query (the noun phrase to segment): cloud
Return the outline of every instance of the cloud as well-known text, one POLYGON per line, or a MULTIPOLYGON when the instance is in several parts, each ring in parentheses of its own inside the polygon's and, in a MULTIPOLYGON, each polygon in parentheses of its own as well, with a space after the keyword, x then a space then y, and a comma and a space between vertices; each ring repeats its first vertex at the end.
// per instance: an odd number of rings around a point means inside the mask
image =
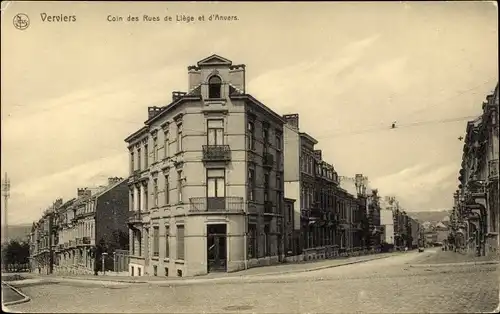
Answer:
POLYGON ((421 163, 410 168, 385 176, 373 179, 371 185, 378 188, 383 195, 394 195, 400 200, 403 206, 407 206, 409 210, 425 210, 440 207, 445 207, 454 187, 454 181, 450 180, 457 173, 459 165, 455 164, 440 165, 436 165, 421 163))
POLYGON ((62 197, 67 200, 75 197, 77 188, 94 186, 100 184, 106 184, 108 177, 116 177, 114 176, 127 177, 126 171, 128 162, 128 154, 117 154, 114 155, 96 159, 64 171, 30 180, 21 184, 12 183, 12 197, 10 203, 11 208, 16 208, 16 212, 9 212, 9 223, 24 223, 37 218, 42 213, 45 208, 40 208, 40 206, 47 206, 53 202, 56 198, 62 197), (39 212, 32 209, 39 208, 39 212))

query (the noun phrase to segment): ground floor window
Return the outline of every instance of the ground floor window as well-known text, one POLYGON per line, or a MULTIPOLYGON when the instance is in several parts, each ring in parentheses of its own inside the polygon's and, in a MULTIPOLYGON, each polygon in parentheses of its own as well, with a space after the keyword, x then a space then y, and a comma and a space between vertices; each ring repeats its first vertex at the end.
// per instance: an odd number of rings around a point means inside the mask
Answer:
POLYGON ((257 232, 257 228, 255 224, 249 224, 248 227, 248 236, 247 240, 248 242, 247 246, 248 250, 247 254, 249 259, 257 258, 257 251, 258 247, 257 242, 258 238, 257 237, 258 233, 257 232))

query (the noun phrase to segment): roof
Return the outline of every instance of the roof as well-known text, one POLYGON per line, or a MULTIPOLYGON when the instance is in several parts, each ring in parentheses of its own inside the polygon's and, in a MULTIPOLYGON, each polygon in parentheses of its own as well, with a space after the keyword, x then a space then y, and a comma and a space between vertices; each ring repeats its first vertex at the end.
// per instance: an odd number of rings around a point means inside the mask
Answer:
POLYGON ((286 124, 286 120, 271 109, 262 103, 250 94, 245 94, 241 93, 243 94, 236 94, 230 95, 231 100, 232 99, 239 99, 248 100, 262 109, 271 115, 277 120, 284 124, 286 124))
POLYGON ((314 144, 318 144, 318 141, 310 135, 309 134, 304 132, 300 132, 299 134, 300 136, 305 138, 310 141, 314 144))
POLYGON ((105 194, 116 187, 123 183, 124 182, 129 180, 127 179, 123 179, 118 182, 114 184, 110 185, 109 185, 102 190, 95 194, 94 196, 96 199, 101 196, 105 194))
POLYGON ((214 54, 197 62, 197 66, 199 67, 208 66, 216 66, 225 65, 230 66, 232 65, 232 61, 216 54, 214 54))

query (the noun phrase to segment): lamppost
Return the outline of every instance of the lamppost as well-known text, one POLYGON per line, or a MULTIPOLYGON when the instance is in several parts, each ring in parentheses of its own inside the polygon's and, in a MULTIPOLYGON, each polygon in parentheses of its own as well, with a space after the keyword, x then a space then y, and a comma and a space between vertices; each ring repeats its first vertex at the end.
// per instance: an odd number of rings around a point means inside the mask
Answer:
POLYGON ((108 254, 107 252, 103 252, 102 255, 102 270, 104 276, 105 274, 105 258, 108 254))

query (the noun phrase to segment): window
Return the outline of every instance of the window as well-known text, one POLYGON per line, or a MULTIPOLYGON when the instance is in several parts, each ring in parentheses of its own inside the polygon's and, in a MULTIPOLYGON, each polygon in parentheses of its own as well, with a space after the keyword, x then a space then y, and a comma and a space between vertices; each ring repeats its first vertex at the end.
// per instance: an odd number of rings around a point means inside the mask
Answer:
POLYGON ((276 163, 277 171, 282 171, 282 167, 283 161, 282 152, 278 150, 277 152, 276 150, 276 161, 275 161, 276 163))
POLYGON ((248 257, 249 259, 256 258, 257 258, 258 242, 258 237, 257 228, 255 224, 249 224, 248 227, 248 257))
POLYGON ((148 168, 149 164, 148 163, 148 156, 149 152, 148 150, 148 146, 146 143, 144 146, 144 159, 145 169, 148 168))
POLYGON ((276 188, 275 186, 276 192, 276 201, 277 211, 280 215, 282 212, 282 193, 281 176, 277 175, 276 178, 276 188))
POLYGON ((276 132, 276 137, 275 135, 276 139, 275 137, 276 144, 275 142, 276 147, 278 150, 282 150, 282 137, 281 132, 280 134, 277 130, 276 132))
POLYGON ((169 132, 170 131, 166 130, 164 132, 164 158, 168 158, 169 156, 169 132))
POLYGON ((293 208, 289 203, 287 206, 288 216, 287 222, 288 220, 288 222, 292 222, 293 214, 293 208))
POLYGON ((137 161, 138 167, 137 165, 137 170, 141 170, 142 169, 141 160, 141 148, 138 148, 137 151, 137 161))
POLYGON ((143 198, 144 196, 143 205, 144 206, 143 210, 147 211, 149 209, 148 204, 149 206, 148 201, 149 198, 148 193, 148 185, 146 185, 148 184, 144 185, 144 193, 143 198))
POLYGON ((306 202, 305 198, 306 198, 305 188, 303 186, 301 189, 301 209, 305 209, 306 207, 306 202))
POLYGON ((209 86, 209 94, 208 98, 213 98, 218 99, 216 98, 221 98, 221 92, 222 82, 219 76, 212 76, 209 80, 208 82, 209 86))
POLYGON ((178 200, 177 198, 178 203, 182 203, 183 199, 182 192, 182 179, 183 181, 182 175, 182 171, 178 171, 177 189, 178 195, 178 200))
POLYGON ((154 226, 153 229, 153 255, 154 257, 158 257, 159 255, 159 228, 158 226, 154 226))
POLYGON ((249 183, 248 190, 248 200, 253 201, 255 200, 255 170, 251 168, 248 171, 248 185, 249 183))
POLYGON ((269 173, 266 173, 264 176, 264 201, 269 201, 269 189, 270 181, 269 183, 270 177, 269 173))
POLYGON ((179 260, 184 260, 184 225, 178 225, 177 228, 177 255, 176 259, 179 260))
POLYGON ((247 129, 248 145, 248 149, 253 150, 255 149, 255 126, 253 121, 249 121, 247 124, 247 129))
POLYGON ((177 126, 177 152, 181 152, 183 148, 182 145, 182 134, 183 130, 182 123, 178 123, 177 126))
POLYGON ((213 197, 220 198, 225 197, 225 169, 207 169, 207 197, 210 198, 215 198, 213 197))
POLYGON ((153 186, 154 202, 154 206, 157 207, 158 207, 158 181, 159 180, 155 179, 153 181, 153 186))
POLYGON ((223 120, 221 119, 219 120, 208 120, 207 123, 207 129, 208 127, 207 136, 208 136, 207 140, 207 144, 210 145, 223 145, 224 143, 224 129, 223 120))
POLYGON ((270 256, 271 250, 270 232, 270 227, 269 225, 265 225, 264 229, 265 243, 265 256, 270 256))
POLYGON ((158 160, 158 146, 157 137, 155 137, 157 136, 153 137, 153 162, 157 162, 158 160))
POLYGON ((170 229, 169 225, 165 225, 165 254, 164 258, 167 259, 168 259, 170 255, 169 244, 170 233, 170 229))
POLYGON ((165 201, 165 205, 170 205, 170 190, 169 179, 169 175, 167 174, 166 173, 164 177, 165 183, 164 193, 165 201))
POLYGON ((133 173, 134 169, 134 153, 132 150, 130 153, 130 172, 133 173))
POLYGON ((263 133, 263 137, 264 145, 265 145, 270 141, 269 134, 269 125, 267 123, 263 123, 262 126, 263 133))

